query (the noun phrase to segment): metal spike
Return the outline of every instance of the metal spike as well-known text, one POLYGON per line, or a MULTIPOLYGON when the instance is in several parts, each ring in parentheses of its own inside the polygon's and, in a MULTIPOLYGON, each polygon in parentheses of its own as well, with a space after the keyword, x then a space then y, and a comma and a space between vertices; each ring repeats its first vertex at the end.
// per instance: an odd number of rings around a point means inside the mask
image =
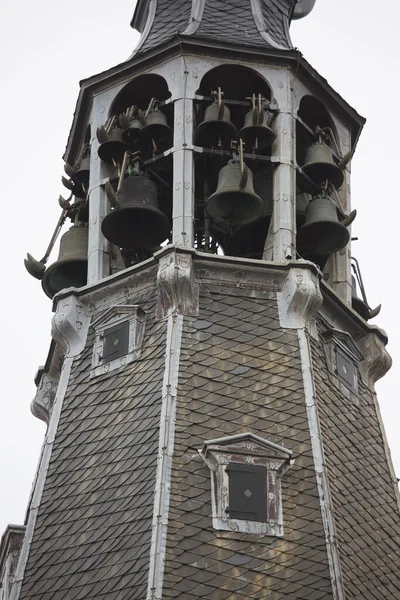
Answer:
POLYGON ((369 312, 369 318, 371 319, 375 317, 380 313, 382 306, 380 303, 375 309, 370 309, 369 312))
POLYGON ((357 213, 357 211, 355 208, 351 213, 342 220, 341 223, 347 227, 353 222, 356 217, 357 213))

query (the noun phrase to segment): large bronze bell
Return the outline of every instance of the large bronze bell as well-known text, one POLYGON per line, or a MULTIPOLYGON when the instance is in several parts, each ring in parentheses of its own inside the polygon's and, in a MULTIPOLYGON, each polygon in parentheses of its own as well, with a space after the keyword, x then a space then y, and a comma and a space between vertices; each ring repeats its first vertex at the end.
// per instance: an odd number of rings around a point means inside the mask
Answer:
POLYGON ((306 208, 304 225, 299 229, 297 239, 297 246, 299 254, 304 258, 311 256, 329 255, 340 250, 346 246, 349 240, 350 236, 349 232, 345 225, 338 220, 337 211, 336 207, 332 200, 326 196, 318 196, 311 200, 306 208))
POLYGON ((264 209, 264 205, 262 200, 259 195, 255 193, 253 185, 253 173, 245 164, 242 171, 240 163, 234 160, 230 160, 219 172, 217 189, 206 201, 205 208, 208 215, 216 222, 228 222, 231 226, 242 225, 257 220, 261 215, 264 209))
POLYGON ((99 145, 98 152, 100 159, 109 164, 114 164, 114 161, 118 163, 122 161, 124 154, 128 149, 127 145, 123 138, 123 134, 122 130, 118 128, 114 128, 109 132, 107 134, 107 140, 103 142, 99 145))
POLYGON ((83 186, 87 192, 89 184, 90 166, 90 157, 88 156, 83 158, 78 168, 72 176, 71 174, 71 179, 75 184, 83 186))
MULTIPOLYGON (((309 147, 306 153, 305 163, 302 167, 302 169, 307 176, 318 186, 327 181, 333 185, 336 189, 340 188, 344 180, 344 176, 343 172, 340 168, 334 161, 332 152, 329 147, 320 141, 318 141, 309 147)), ((310 189, 310 184, 305 182, 303 187, 306 189, 310 189)))
POLYGON ((117 198, 118 204, 105 218, 102 224, 102 232, 109 241, 121 248, 138 250, 149 249, 159 245, 168 238, 170 231, 170 223, 165 214, 158 208, 156 183, 144 175, 129 176, 124 180, 117 198))
POLYGON ((259 169, 254 176, 254 189, 263 201, 263 211, 261 217, 255 221, 236 228, 232 231, 225 244, 224 249, 227 255, 249 258, 262 259, 264 248, 272 214, 273 206, 272 182, 271 171, 268 169, 259 169))
POLYGON ((146 123, 140 131, 140 138, 149 141, 153 140, 159 152, 162 152, 171 146, 172 138, 172 130, 167 123, 167 116, 157 108, 147 114, 146 123))
POLYGON ((276 137, 276 135, 268 125, 268 113, 263 110, 252 109, 246 114, 243 128, 239 132, 239 138, 241 138, 246 145, 247 150, 253 149, 262 151, 271 146, 276 137))
POLYGON ((237 130, 230 119, 230 110, 223 104, 214 103, 206 108, 203 122, 196 128, 194 138, 194 143, 199 146, 206 147, 210 147, 229 146, 232 139, 237 138, 237 130))
POLYGON ((70 287, 81 287, 87 284, 87 276, 88 230, 87 226, 73 226, 61 237, 60 244, 59 255, 57 261, 51 265, 45 272, 42 279, 42 286, 45 293, 50 298, 63 289, 70 287))

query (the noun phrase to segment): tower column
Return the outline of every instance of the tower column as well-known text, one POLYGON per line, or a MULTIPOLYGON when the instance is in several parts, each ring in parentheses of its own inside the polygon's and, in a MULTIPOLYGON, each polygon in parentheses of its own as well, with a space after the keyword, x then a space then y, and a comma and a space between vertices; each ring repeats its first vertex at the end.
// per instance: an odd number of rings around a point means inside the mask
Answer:
POLYGON ((89 203, 89 231, 88 254, 88 284, 92 284, 109 275, 110 255, 110 243, 103 235, 101 229, 101 225, 104 218, 109 212, 109 203, 101 183, 102 176, 101 171, 101 162, 98 156, 98 148, 99 144, 96 134, 97 127, 103 125, 105 120, 104 105, 105 105, 104 98, 96 97, 93 102, 92 125, 90 181, 88 195, 89 203))
POLYGON ((295 124, 292 112, 292 104, 290 80, 288 75, 285 82, 279 82, 276 94, 280 109, 275 122, 275 130, 277 137, 274 147, 274 154, 278 157, 279 163, 275 170, 273 180, 273 204, 272 227, 269 235, 273 235, 272 250, 272 261, 283 262, 296 258, 295 241, 295 230, 296 226, 295 215, 296 178, 295 161, 295 124))
POLYGON ((183 97, 175 101, 174 156, 173 201, 173 243, 178 246, 187 247, 193 247, 194 243, 194 165, 192 145, 193 133, 193 100, 183 97))

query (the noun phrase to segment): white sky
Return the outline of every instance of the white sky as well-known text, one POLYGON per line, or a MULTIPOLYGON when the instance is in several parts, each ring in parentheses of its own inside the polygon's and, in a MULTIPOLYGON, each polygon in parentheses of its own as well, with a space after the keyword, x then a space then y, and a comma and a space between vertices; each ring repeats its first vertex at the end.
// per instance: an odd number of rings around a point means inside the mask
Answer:
MULTIPOLYGON (((33 379, 38 366, 45 362, 50 341, 51 302, 43 293, 39 282, 28 275, 22 263, 27 251, 39 260, 43 256, 60 211, 57 200, 59 194, 67 194, 61 183, 63 154, 79 90, 78 81, 126 60, 139 38, 129 25, 135 5, 134 0, 119 0, 111 4, 102 0, 71 0, 67 3, 48 0, 3 0, 0 6, 0 71, 3 87, 0 95, 1 135, 0 142, 2 224, 0 239, 3 267, 1 309, 4 319, 1 330, 0 509, 0 536, 8 523, 22 523, 46 425, 31 415, 29 405, 35 393, 33 379)), ((382 313, 372 322, 387 331, 390 339, 388 349, 394 360, 392 371, 376 386, 395 466, 400 477, 400 438, 398 427, 400 414, 396 378, 400 356, 400 341, 398 301, 399 296, 397 252, 400 235, 400 204, 396 173, 400 163, 399 86, 398 70, 399 54, 398 29, 400 3, 396 0, 379 3, 362 0, 317 0, 316 8, 309 17, 293 25, 291 38, 307 59, 352 106, 368 120, 353 161, 352 202, 359 212, 351 234, 360 238, 353 246, 353 254, 359 259, 369 301, 372 306, 383 303, 382 313)))

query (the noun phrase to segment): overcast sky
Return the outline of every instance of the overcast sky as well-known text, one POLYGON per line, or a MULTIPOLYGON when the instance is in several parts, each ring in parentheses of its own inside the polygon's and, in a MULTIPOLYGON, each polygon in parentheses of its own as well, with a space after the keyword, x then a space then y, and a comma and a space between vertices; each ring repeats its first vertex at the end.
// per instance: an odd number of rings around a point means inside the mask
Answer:
MULTIPOLYGON (((0 7, 0 68, 2 79, 0 99, 1 131, 0 145, 2 222, 0 241, 3 256, 1 306, 3 316, 1 342, 0 493, 0 536, 8 523, 22 523, 46 425, 31 415, 29 405, 35 393, 33 379, 38 366, 45 362, 50 342, 51 302, 43 293, 39 282, 28 275, 22 263, 27 251, 39 260, 43 256, 60 211, 57 201, 58 194, 67 194, 60 181, 63 170, 62 156, 70 127, 81 80, 126 60, 139 38, 129 25, 135 5, 134 0, 117 0, 112 3, 101 0, 71 0, 67 3, 50 0, 27 1, 3 0, 0 7)), ((359 212, 351 233, 360 239, 353 246, 353 253, 360 262, 369 302, 373 306, 383 303, 382 313, 372 322, 389 333, 388 349, 394 360, 392 371, 376 386, 395 466, 400 477, 400 453, 398 379, 400 353, 398 262, 400 219, 398 182, 399 168, 399 55, 398 28, 400 8, 398 0, 377 3, 363 0, 318 0, 311 16, 292 25, 292 40, 307 59, 352 106, 368 119, 352 164, 352 203, 359 212)))

